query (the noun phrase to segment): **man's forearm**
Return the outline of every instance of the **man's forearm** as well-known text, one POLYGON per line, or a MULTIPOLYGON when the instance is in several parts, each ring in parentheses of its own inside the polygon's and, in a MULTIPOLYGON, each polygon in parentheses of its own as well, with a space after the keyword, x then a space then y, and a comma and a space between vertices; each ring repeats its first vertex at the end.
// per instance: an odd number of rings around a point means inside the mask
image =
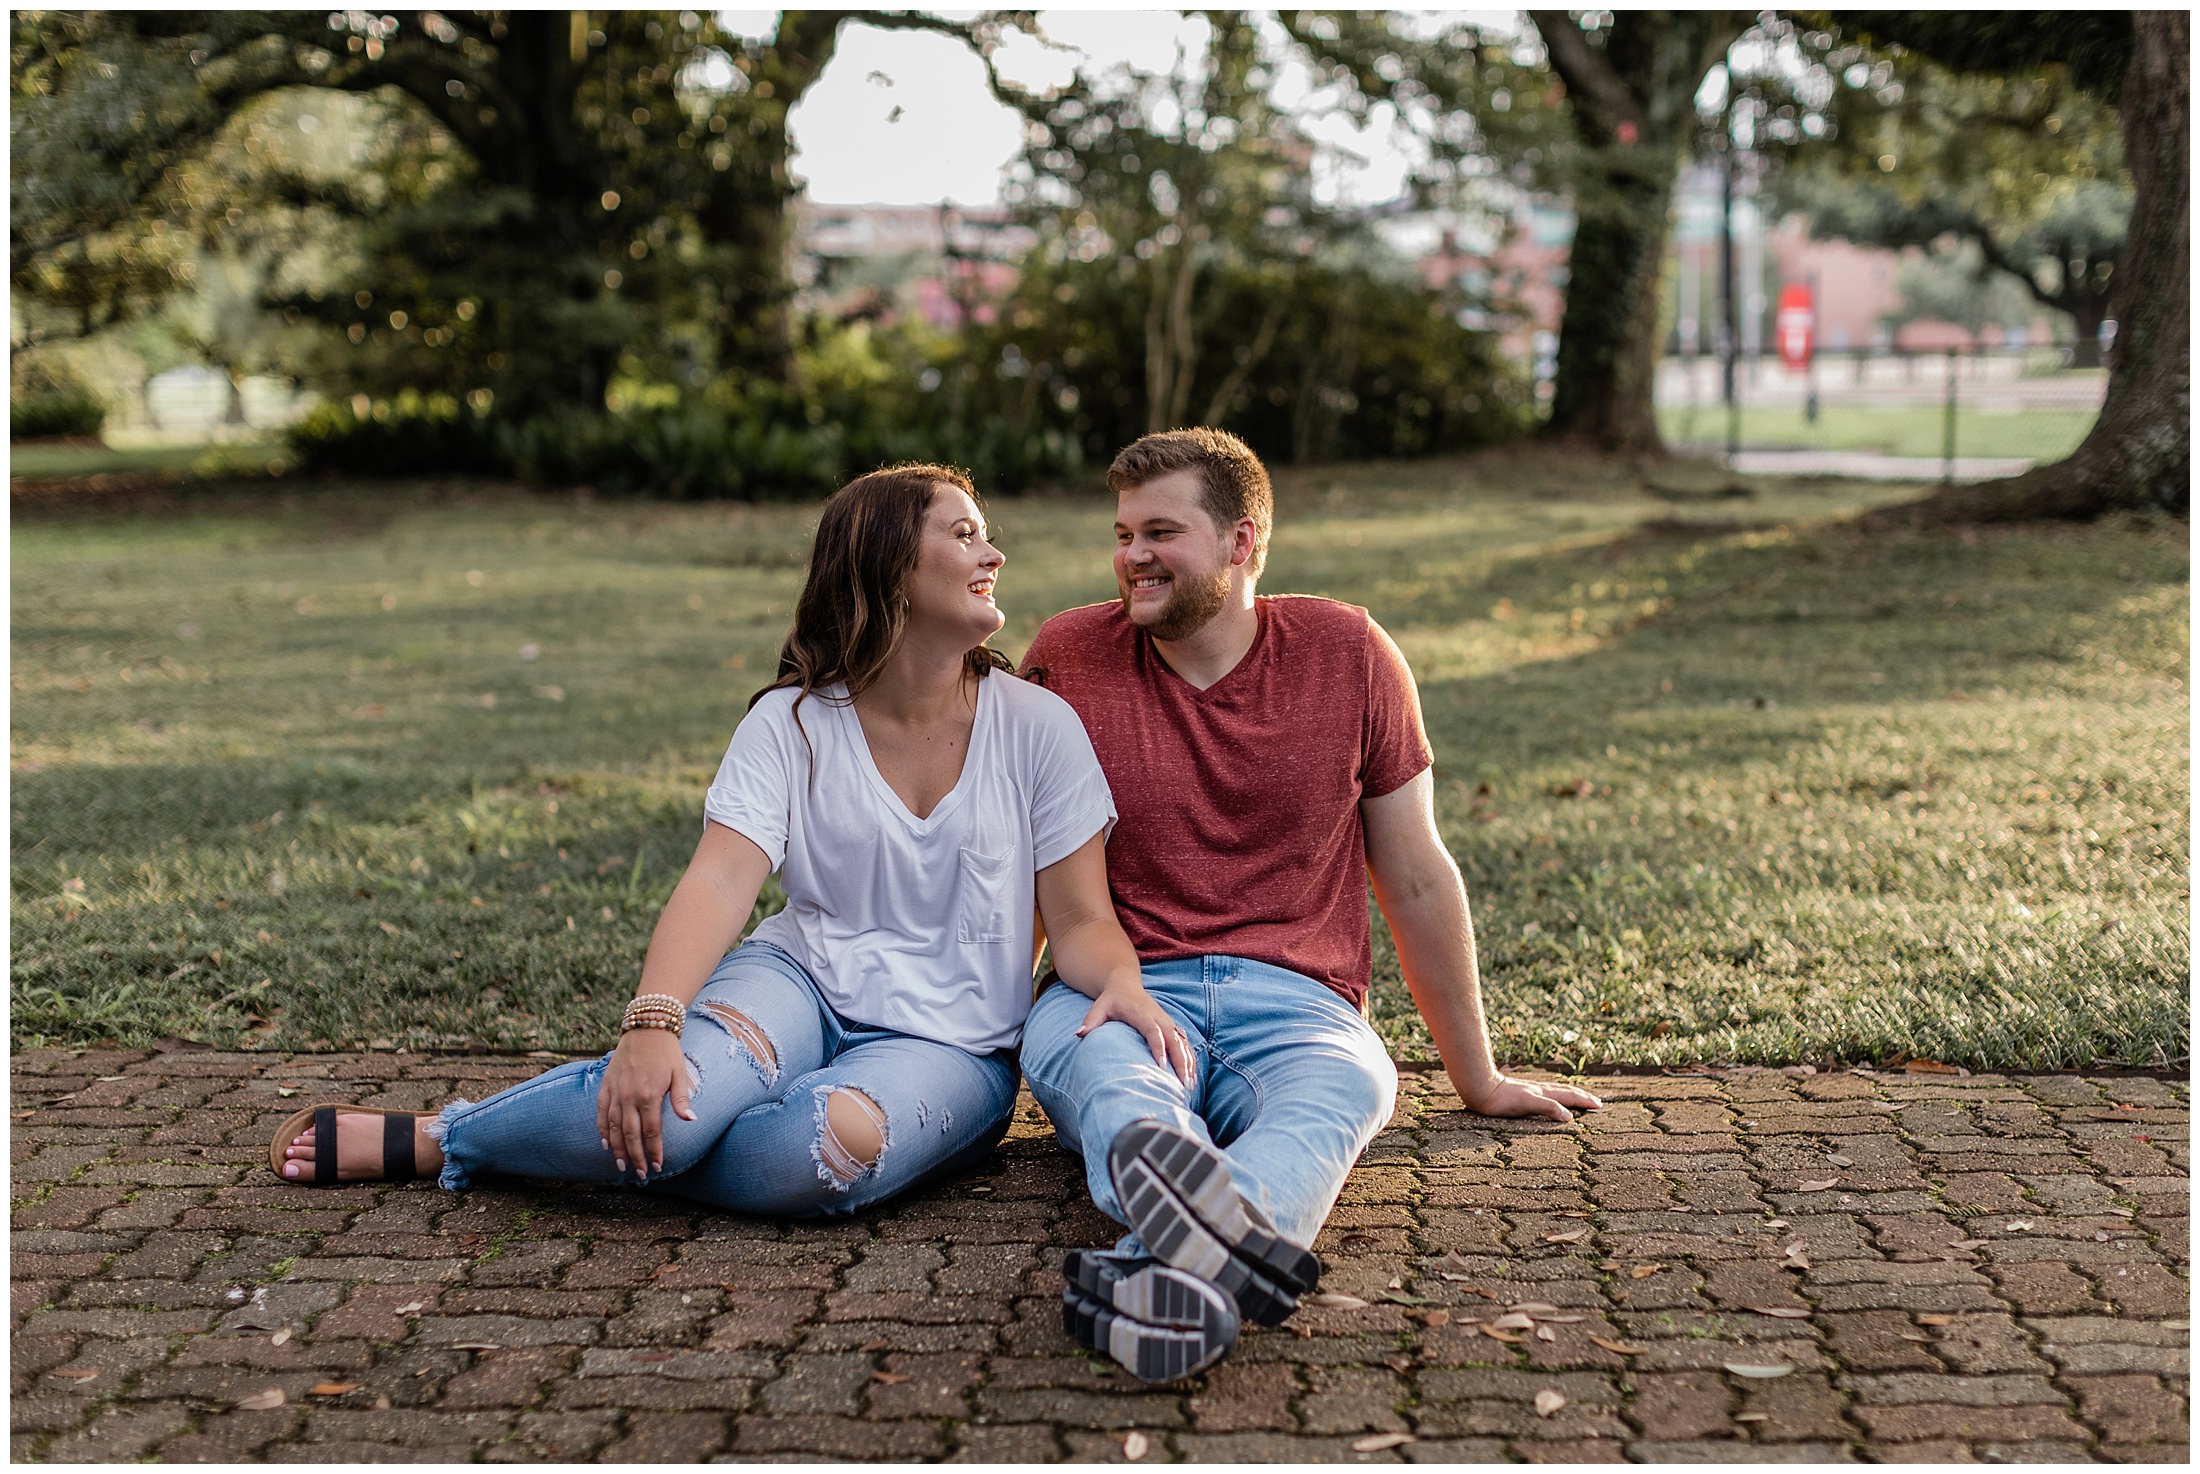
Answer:
POLYGON ((1379 884, 1376 895, 1393 934, 1404 978, 1455 1087, 1469 1103, 1500 1079, 1492 1054, 1479 989, 1478 968, 1471 915, 1463 886, 1455 873, 1424 879, 1406 894, 1386 898, 1379 884))

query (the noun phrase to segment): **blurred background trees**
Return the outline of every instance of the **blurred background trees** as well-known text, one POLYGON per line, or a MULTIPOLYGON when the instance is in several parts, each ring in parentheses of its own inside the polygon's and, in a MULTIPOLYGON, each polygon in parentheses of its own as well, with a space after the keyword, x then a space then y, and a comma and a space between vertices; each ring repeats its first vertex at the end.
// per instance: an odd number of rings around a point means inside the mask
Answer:
POLYGON ((1676 183, 1687 165, 1749 159, 1765 202, 1806 215, 1816 235, 1906 251, 1905 308, 1960 325, 2010 319, 2012 293, 2068 318, 2081 363, 2095 358, 2112 319, 2121 458, 2073 476, 2164 489, 2185 451, 2179 400, 2129 400, 2130 365, 2183 394, 2181 303, 2183 101, 2164 40, 2125 13, 1925 17, 1905 13, 1543 12, 1478 16, 1312 10, 1201 13, 1173 65, 1083 64, 1046 87, 1017 81, 997 64, 1009 39, 1045 36, 1037 14, 859 13, 865 25, 939 32, 973 49, 1026 131, 1003 195, 1027 246, 1005 274, 951 258, 953 311, 923 317, 874 292, 796 281, 788 115, 831 62, 853 12, 788 11, 754 35, 703 12, 15 12, 11 24, 11 256, 17 425, 96 428, 98 404, 73 366, 121 344, 144 365, 203 364, 228 378, 233 410, 255 377, 297 384, 319 402, 291 437, 306 463, 362 471, 466 470, 691 495, 807 494, 884 458, 944 457, 1003 487, 1077 475, 1151 427, 1219 422, 1279 460, 1314 460, 1462 450, 1532 428, 1632 455, 1661 450, 1654 404, 1676 183), (1491 272, 1457 270, 1453 237, 1407 245, 1407 218, 1455 221, 1490 259, 1533 201, 1570 230, 1550 345, 1500 348, 1498 327, 1525 312, 1491 272), (1341 120, 1389 135, 1409 161, 1400 198, 1368 207, 1323 184, 1341 120))

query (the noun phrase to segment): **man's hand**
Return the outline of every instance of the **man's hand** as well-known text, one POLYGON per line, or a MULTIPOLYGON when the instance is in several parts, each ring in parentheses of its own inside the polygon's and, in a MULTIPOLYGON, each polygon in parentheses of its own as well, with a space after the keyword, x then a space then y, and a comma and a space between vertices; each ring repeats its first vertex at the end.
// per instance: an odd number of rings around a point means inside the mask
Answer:
POLYGON ((621 1172, 632 1167, 641 1180, 663 1167, 661 1109, 668 1093, 676 1115, 692 1121, 685 1059, 678 1037, 664 1029, 634 1029, 623 1034, 599 1085, 598 1130, 605 1147, 613 1153, 621 1172))
POLYGON ((1108 1021, 1122 1021, 1135 1029, 1145 1038, 1157 1063, 1171 1069, 1188 1088, 1195 1078, 1188 1043, 1182 1031, 1151 996, 1133 973, 1128 980, 1105 987, 1095 1000, 1076 1033, 1081 1038, 1108 1021))
POLYGON ((1573 1119, 1572 1110, 1601 1110, 1603 1103, 1598 1097, 1577 1087, 1550 1082, 1532 1082, 1499 1076, 1491 1085, 1472 1094, 1461 1090, 1462 1099, 1471 1111, 1490 1117, 1519 1117, 1542 1116, 1562 1123, 1573 1119))

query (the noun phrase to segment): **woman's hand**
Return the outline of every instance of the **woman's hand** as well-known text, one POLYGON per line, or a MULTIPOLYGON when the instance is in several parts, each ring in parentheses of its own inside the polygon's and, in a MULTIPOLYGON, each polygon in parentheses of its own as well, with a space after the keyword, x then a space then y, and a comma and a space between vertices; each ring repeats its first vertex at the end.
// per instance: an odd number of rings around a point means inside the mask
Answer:
POLYGON ((1076 1033, 1080 1038, 1109 1021, 1122 1021, 1137 1030, 1147 1041, 1157 1063, 1172 1070, 1188 1088, 1195 1077, 1187 1039, 1175 1023, 1145 989, 1134 972, 1127 979, 1110 984, 1099 993, 1076 1033))
POLYGON ((1462 1090, 1462 1098, 1469 1109, 1486 1116, 1509 1117, 1541 1116, 1561 1122, 1573 1120, 1572 1110, 1600 1110, 1603 1103, 1597 1096, 1580 1088, 1553 1082, 1532 1082, 1499 1076, 1488 1086, 1470 1095, 1462 1090))
POLYGON ((598 1102, 599 1137, 615 1157, 619 1170, 626 1171, 631 1163, 639 1179, 646 1181, 648 1173, 661 1170, 663 1161, 661 1107, 669 1093, 674 1112, 685 1121, 695 1119, 689 1107, 689 1084, 685 1058, 676 1035, 663 1029, 633 1029, 623 1034, 600 1083, 598 1102))

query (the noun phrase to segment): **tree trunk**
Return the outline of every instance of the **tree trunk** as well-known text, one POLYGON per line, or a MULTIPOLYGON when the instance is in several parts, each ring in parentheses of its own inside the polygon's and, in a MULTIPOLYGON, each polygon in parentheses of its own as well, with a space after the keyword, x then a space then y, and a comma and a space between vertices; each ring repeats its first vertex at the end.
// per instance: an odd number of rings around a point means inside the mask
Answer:
POLYGON ((1646 170, 1613 170, 1582 196, 1570 259, 1551 416, 1545 431, 1552 436, 1582 438, 1614 451, 1658 451, 1662 446, 1654 415, 1652 392, 1658 349, 1659 282, 1678 158, 1667 155, 1646 170))
POLYGON ((1577 225, 1569 265, 1552 412, 1544 433, 1555 437, 1582 438, 1610 451, 1661 451, 1653 404, 1660 280, 1671 200, 1681 163, 1698 127, 1693 100, 1709 69, 1752 21, 1744 11, 1618 11, 1602 28, 1598 46, 1566 12, 1530 11, 1568 98, 1574 131, 1587 161, 1576 192, 1577 225))
POLYGON ((2117 509, 2158 508, 2186 515, 2190 499, 2189 105, 2190 17, 2187 12, 2133 11, 2133 46, 2119 101, 2119 117, 2134 194, 2127 246, 2110 295, 2117 327, 2104 406, 2091 433, 2070 457, 2013 479, 1953 488, 1867 519, 1877 525, 2093 518, 2117 509))

